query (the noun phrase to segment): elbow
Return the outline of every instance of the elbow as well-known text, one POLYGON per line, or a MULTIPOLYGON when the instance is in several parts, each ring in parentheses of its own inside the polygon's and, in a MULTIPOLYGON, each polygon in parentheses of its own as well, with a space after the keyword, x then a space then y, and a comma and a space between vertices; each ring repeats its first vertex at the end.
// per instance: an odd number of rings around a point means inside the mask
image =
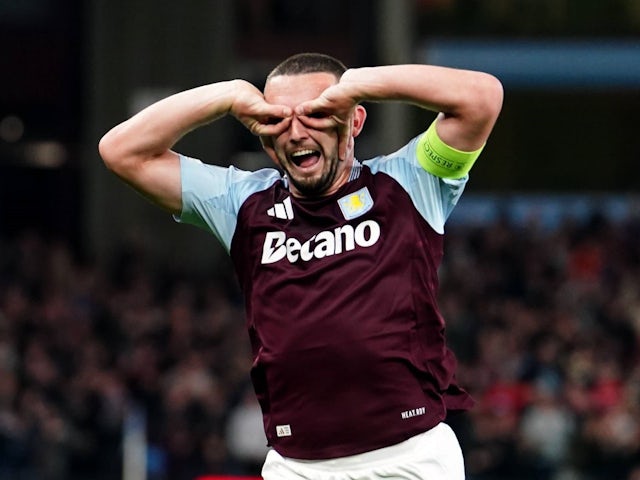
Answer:
POLYGON ((461 100, 459 109, 452 115, 463 122, 466 126, 466 131, 469 137, 471 146, 474 147, 485 142, 493 128, 501 111, 503 102, 503 88, 501 83, 495 76, 484 73, 476 72, 474 79, 464 91, 464 96, 461 100))
POLYGON ((491 74, 483 73, 477 82, 475 95, 479 100, 477 103, 477 113, 483 121, 487 123, 492 127, 500 113, 503 105, 504 91, 503 86, 499 79, 491 74))
POLYGON ((503 98, 503 88, 501 82, 494 76, 486 73, 472 72, 473 77, 471 81, 467 83, 465 88, 460 88, 457 106, 451 110, 447 116, 459 127, 455 129, 455 140, 448 139, 453 142, 460 142, 451 145, 462 150, 469 151, 475 150, 485 143, 494 127, 502 108, 503 98))
POLYGON ((128 162, 130 164, 131 156, 124 147, 126 143, 120 138, 119 131, 119 127, 114 127, 101 138, 98 144, 98 152, 104 164, 109 170, 118 175, 122 176, 124 172, 128 167, 128 162))
POLYGON ((101 158, 103 162, 108 169, 112 171, 116 169, 117 161, 118 156, 116 152, 117 148, 117 143, 114 138, 113 131, 110 131, 101 138, 98 144, 98 151, 101 158))

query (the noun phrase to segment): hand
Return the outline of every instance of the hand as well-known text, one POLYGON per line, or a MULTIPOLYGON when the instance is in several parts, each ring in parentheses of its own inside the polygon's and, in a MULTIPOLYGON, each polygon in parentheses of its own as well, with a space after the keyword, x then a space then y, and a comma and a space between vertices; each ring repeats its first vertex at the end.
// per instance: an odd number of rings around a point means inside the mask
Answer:
POLYGON ((307 127, 317 129, 337 129, 339 140, 338 150, 340 159, 344 160, 353 146, 353 114, 358 104, 357 100, 347 90, 342 84, 338 83, 329 87, 317 98, 298 105, 295 109, 295 113, 307 127))
POLYGON ((243 80, 236 80, 238 90, 234 96, 234 100, 228 112, 235 117, 243 124, 254 134, 261 137, 276 136, 285 131, 289 126, 293 112, 291 108, 287 106, 270 104, 266 102, 262 93, 254 86, 250 83, 243 80))

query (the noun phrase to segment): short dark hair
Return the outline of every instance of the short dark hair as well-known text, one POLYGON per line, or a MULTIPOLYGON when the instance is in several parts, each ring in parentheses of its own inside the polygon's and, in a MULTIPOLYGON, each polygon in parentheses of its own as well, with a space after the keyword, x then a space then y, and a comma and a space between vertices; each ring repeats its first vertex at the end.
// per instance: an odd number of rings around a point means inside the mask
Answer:
POLYGON ((266 79, 268 81, 274 77, 284 75, 298 75, 302 74, 324 72, 333 74, 338 80, 347 69, 347 68, 341 61, 329 55, 318 53, 305 52, 296 54, 289 57, 276 66, 269 74, 266 79))

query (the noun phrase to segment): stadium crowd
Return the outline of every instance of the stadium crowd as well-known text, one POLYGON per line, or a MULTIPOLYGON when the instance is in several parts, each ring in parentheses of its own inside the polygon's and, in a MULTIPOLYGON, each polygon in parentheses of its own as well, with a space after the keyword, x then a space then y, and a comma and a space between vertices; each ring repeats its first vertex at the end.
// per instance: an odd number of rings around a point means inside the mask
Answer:
MULTIPOLYGON (((164 270, 137 245, 124 245, 106 269, 85 260, 68 244, 32 232, 0 238, 0 480, 113 480, 122 478, 122 422, 135 407, 143 410, 147 420, 149 480, 191 480, 200 474, 258 474, 265 446, 257 406, 249 385, 250 351, 243 324, 243 305, 228 263, 212 267, 212 277, 202 278, 164 270)), ((470 480, 534 479, 567 480, 640 480, 640 217, 616 223, 595 212, 587 220, 566 220, 549 230, 534 221, 517 225, 505 218, 482 225, 449 227, 441 278, 441 306, 447 322, 449 340, 458 356, 460 384, 466 385, 479 403, 471 413, 451 419, 465 451, 470 480)))

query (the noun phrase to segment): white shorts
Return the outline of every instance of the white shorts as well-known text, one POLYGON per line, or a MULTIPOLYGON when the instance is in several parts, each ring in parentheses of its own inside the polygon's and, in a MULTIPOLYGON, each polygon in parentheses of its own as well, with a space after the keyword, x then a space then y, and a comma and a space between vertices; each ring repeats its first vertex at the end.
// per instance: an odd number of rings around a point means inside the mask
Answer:
POLYGON ((326 460, 302 460, 285 458, 272 449, 268 453, 262 471, 263 480, 418 480, 464 480, 464 462, 460 446, 455 434, 448 425, 441 423, 435 427, 398 444, 356 455, 326 460))

